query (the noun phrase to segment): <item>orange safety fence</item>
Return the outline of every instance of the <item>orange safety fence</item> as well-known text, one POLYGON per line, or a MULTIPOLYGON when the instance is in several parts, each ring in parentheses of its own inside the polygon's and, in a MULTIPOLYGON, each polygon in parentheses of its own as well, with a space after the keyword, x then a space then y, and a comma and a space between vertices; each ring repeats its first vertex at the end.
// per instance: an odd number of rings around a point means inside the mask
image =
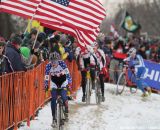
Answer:
MULTIPOLYGON (((0 130, 7 130, 12 127, 14 127, 14 130, 17 130, 17 125, 23 121, 27 121, 27 125, 29 126, 31 117, 32 117, 32 120, 41 106, 42 107, 46 101, 47 102, 50 98, 50 96, 47 96, 44 90, 44 83, 45 67, 47 63, 47 61, 33 69, 26 72, 21 72, 3 75, 4 76, 0 76, 0 130)), ((72 84, 73 88, 73 92, 76 92, 80 86, 81 78, 80 72, 78 70, 77 65, 75 61, 71 62, 66 62, 71 74, 73 82, 72 84)))

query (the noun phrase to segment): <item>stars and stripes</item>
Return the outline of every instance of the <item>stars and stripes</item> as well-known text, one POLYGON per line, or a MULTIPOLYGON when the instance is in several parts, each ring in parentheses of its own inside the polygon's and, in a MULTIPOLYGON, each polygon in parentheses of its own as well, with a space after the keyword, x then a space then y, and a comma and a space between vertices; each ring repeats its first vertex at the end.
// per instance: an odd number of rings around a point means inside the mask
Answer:
POLYGON ((60 4, 66 6, 68 6, 70 1, 68 0, 50 0, 52 1, 60 4))
MULTIPOLYGON (((52 68, 52 64, 50 63, 49 62, 46 66, 45 73, 45 82, 44 82, 46 87, 47 86, 48 86, 49 79, 48 76, 52 73, 53 69, 55 69, 57 70, 54 70, 54 74, 56 75, 60 75, 59 74, 55 74, 55 73, 59 73, 61 70, 58 69, 60 68, 52 68)), ((64 71, 69 84, 73 83, 72 82, 72 79, 70 75, 69 71, 66 64, 65 63, 65 62, 60 60, 59 62, 58 60, 58 65, 62 68, 60 69, 64 69, 62 70, 64 71)))
POLYGON ((98 0, 8 0, 6 1, 2 1, 2 11, 5 12, 12 14, 18 15, 22 17, 29 18, 33 18, 36 20, 41 21, 39 22, 43 24, 42 25, 50 28, 56 30, 70 34, 77 38, 78 43, 85 48, 86 44, 90 45, 95 41, 97 36, 99 32, 99 26, 102 21, 106 15, 105 10, 98 0))
POLYGON ((43 0, 40 4, 39 8, 37 10, 37 14, 40 15, 44 16, 49 18, 51 20, 47 20, 45 19, 40 21, 42 22, 46 22, 52 24, 52 20, 56 20, 60 21, 65 25, 73 28, 77 28, 79 30, 84 30, 88 32, 93 33, 95 29, 97 29, 102 21, 105 17, 106 15, 105 11, 102 6, 96 1, 98 0, 74 0, 70 1, 68 6, 67 7, 56 2, 54 2, 50 0, 43 0))
POLYGON ((32 18, 32 17, 34 14, 38 6, 41 1, 42 0, 33 0, 35 1, 27 0, 1 0, 1 5, 2 11, 8 13, 20 16, 26 18, 32 18))

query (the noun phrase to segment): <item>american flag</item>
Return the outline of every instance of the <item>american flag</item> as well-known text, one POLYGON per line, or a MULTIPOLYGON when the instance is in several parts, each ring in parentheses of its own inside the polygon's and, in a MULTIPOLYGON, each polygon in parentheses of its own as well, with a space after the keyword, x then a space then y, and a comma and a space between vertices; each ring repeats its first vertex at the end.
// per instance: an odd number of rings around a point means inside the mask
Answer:
MULTIPOLYGON (((38 8, 40 3, 43 0, 2 0, 1 5, 1 11, 4 12, 11 14, 17 15, 22 17, 25 18, 35 19, 42 20, 47 19, 45 20, 50 20, 49 18, 41 15, 36 15, 36 12, 38 8)), ((52 19, 52 24, 58 24, 58 23, 60 24, 61 22, 54 19, 53 21, 52 19)))
POLYGON ((1 0, 1 5, 2 11, 7 13, 16 15, 26 18, 32 18, 41 0, 36 0, 33 2, 29 0, 1 0))
POLYGON ((81 46, 85 46, 85 44, 92 44, 95 40, 99 32, 99 26, 105 16, 105 10, 104 10, 102 5, 100 4, 98 0, 47 0, 3 0, 2 3, 2 11, 5 12, 27 18, 30 18, 35 17, 33 18, 39 21, 45 26, 55 30, 55 29, 72 35, 76 37, 78 41, 81 46))
POLYGON ((38 9, 37 10, 37 14, 40 15, 48 17, 51 20, 47 20, 45 19, 40 21, 42 22, 46 22, 52 24, 52 20, 57 20, 63 22, 63 25, 69 26, 75 28, 75 27, 80 30, 86 30, 89 32, 93 33, 93 32, 101 23, 104 18, 105 18, 106 14, 105 10, 98 0, 42 0, 42 2, 40 4, 38 9))
POLYGON ((99 34, 100 28, 98 27, 94 32, 94 34, 91 34, 86 31, 81 31, 75 28, 74 29, 71 27, 60 24, 62 25, 60 25, 56 24, 58 25, 55 24, 41 23, 41 25, 52 29, 54 30, 58 30, 67 34, 69 34, 73 36, 77 39, 78 42, 81 47, 86 47, 86 43, 88 45, 90 45, 95 41, 98 34, 99 34))

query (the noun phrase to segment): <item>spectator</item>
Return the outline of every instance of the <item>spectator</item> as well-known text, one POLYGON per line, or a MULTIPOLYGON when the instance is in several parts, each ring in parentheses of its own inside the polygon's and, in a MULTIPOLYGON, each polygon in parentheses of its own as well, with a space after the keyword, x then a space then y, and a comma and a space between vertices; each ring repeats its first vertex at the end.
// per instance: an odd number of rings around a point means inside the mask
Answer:
POLYGON ((139 50, 138 53, 138 54, 142 56, 143 59, 147 59, 146 53, 145 52, 146 48, 145 45, 141 45, 139 50))
POLYGON ((5 54, 7 58, 6 60, 5 58, 5 66, 6 64, 5 70, 8 74, 9 73, 17 71, 25 71, 26 69, 24 63, 22 61, 21 55, 19 49, 20 49, 20 45, 22 42, 22 41, 21 37, 17 34, 11 38, 11 42, 6 46, 5 54))
POLYGON ((5 61, 4 63, 5 56, 3 55, 4 51, 5 43, 4 39, 1 37, 0 38, 0 77, 5 71, 5 61))

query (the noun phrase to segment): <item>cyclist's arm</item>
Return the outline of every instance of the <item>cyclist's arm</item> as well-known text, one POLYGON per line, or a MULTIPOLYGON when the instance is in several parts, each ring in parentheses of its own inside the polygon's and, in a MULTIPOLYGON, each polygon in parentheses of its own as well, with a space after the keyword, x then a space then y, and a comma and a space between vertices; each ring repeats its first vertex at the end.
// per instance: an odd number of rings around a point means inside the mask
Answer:
POLYGON ((127 62, 131 60, 131 59, 130 55, 129 57, 126 58, 122 61, 127 62))
POLYGON ((44 83, 45 87, 48 86, 49 82, 49 75, 51 67, 51 64, 50 63, 46 65, 45 72, 45 78, 44 83))

